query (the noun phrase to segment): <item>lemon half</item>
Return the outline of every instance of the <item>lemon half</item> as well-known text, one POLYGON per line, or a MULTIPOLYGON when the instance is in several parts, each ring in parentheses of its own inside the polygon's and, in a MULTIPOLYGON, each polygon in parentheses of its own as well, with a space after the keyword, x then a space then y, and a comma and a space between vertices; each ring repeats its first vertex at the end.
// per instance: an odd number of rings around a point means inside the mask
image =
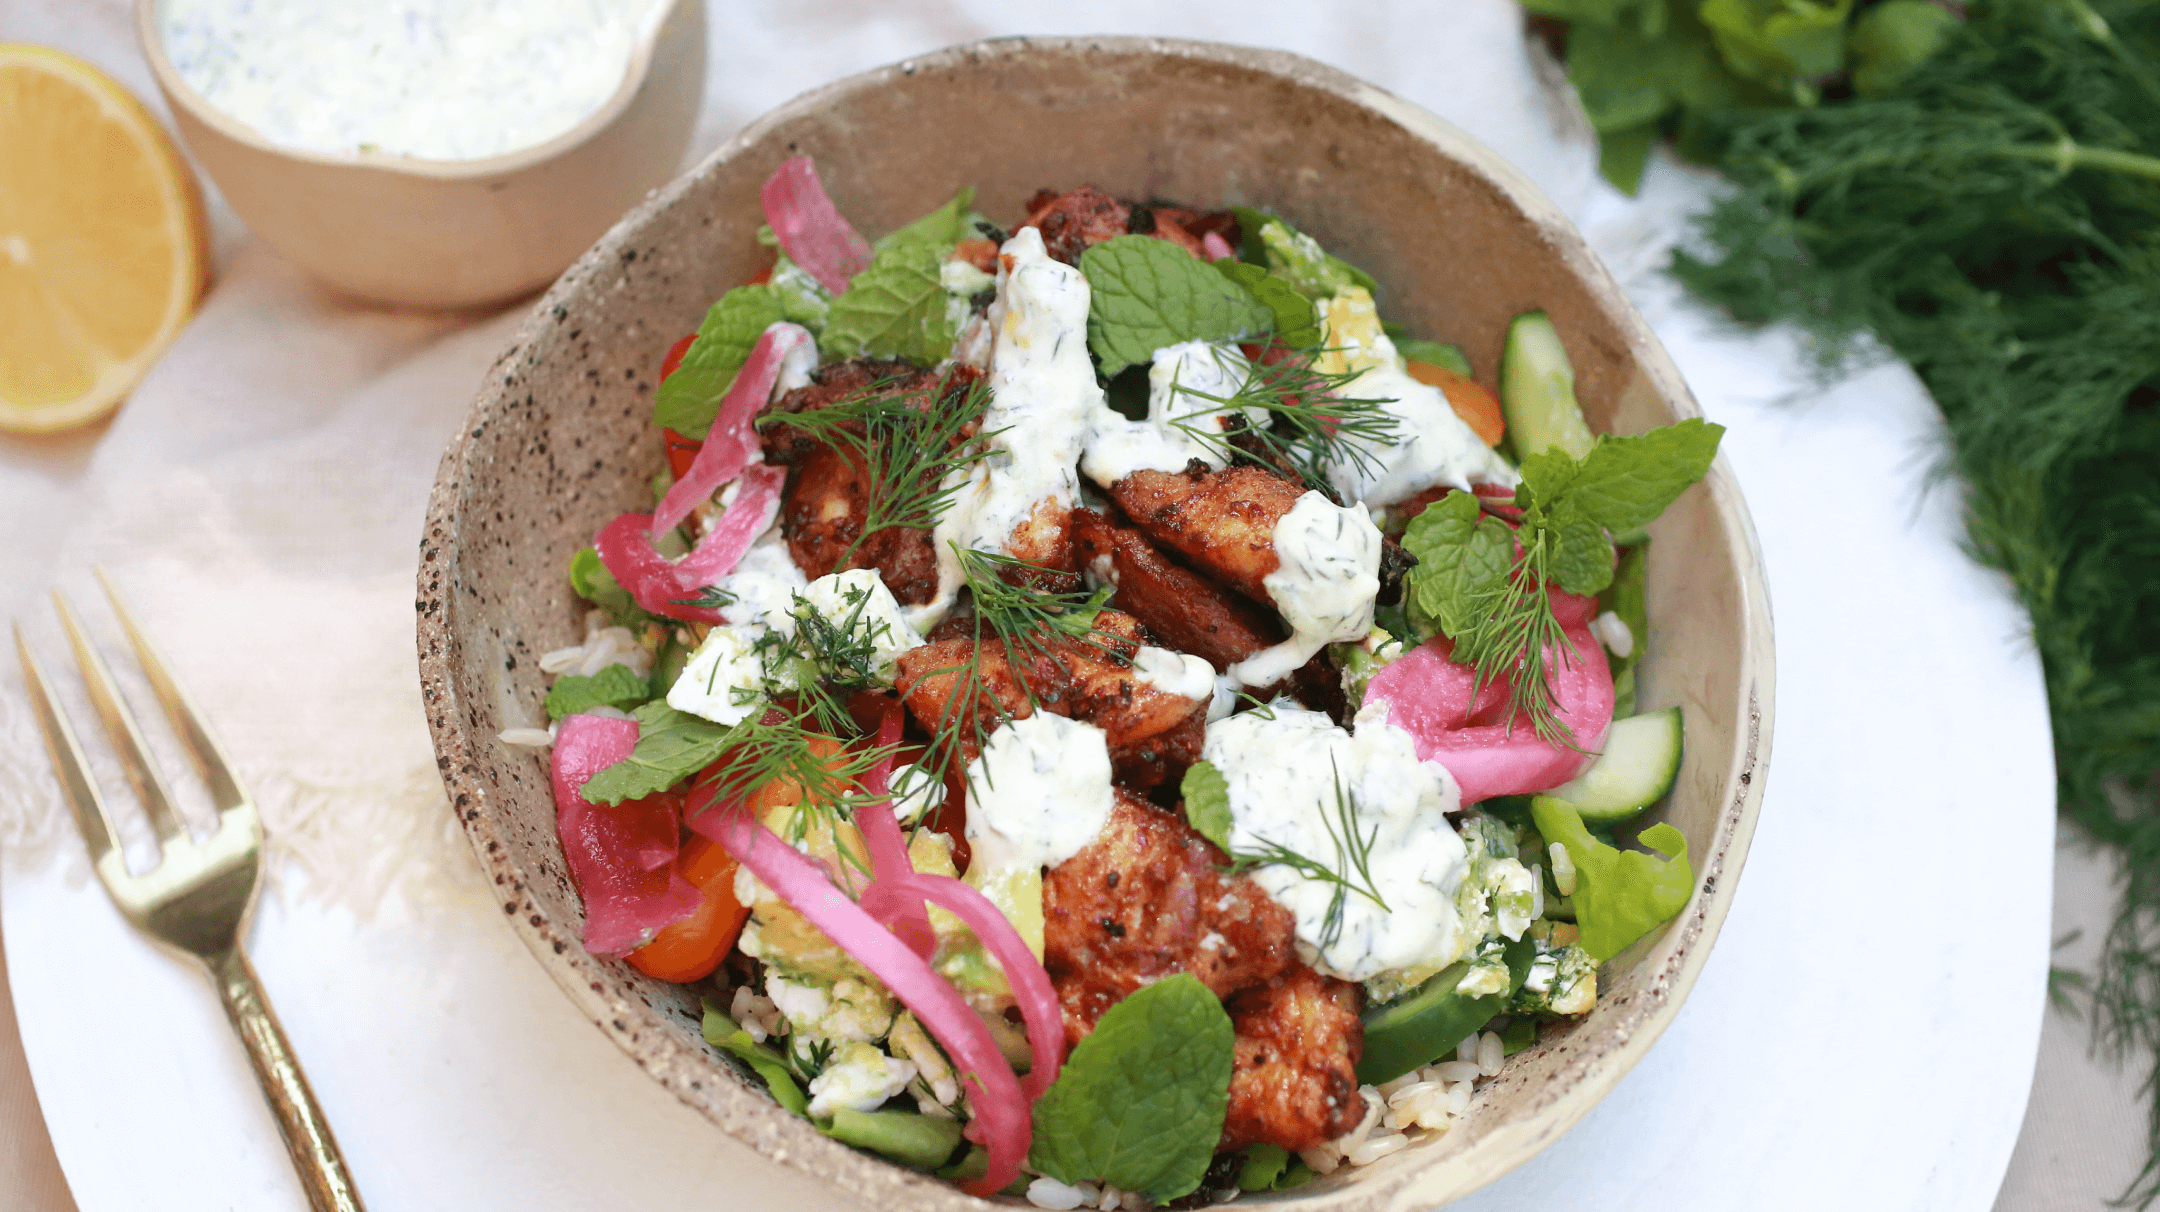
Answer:
POLYGON ((121 86, 81 60, 45 47, 0 43, 0 292, 0 429, 40 433, 96 420, 121 402, 182 327, 203 292, 208 268, 207 233, 199 190, 192 174, 155 118, 121 86))

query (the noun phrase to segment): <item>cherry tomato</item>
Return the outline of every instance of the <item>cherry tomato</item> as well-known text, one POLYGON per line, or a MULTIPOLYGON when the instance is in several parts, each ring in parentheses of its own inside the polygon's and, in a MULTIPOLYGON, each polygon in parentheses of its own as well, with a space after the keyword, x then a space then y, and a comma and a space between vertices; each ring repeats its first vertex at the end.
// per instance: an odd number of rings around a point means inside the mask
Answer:
POLYGON ((696 333, 685 336, 672 345, 665 356, 659 377, 662 384, 679 367, 687 352, 696 339, 696 333))
POLYGON ((736 900, 733 889, 737 862, 723 847, 701 835, 694 835, 684 844, 677 863, 678 870, 705 895, 701 905, 688 917, 661 929, 651 942, 628 955, 629 964, 649 976, 678 983, 699 980, 715 970, 734 945, 749 911, 736 900))
POLYGON ((663 429, 663 442, 671 475, 679 480, 686 474, 702 447, 702 443, 685 437, 671 428, 663 429))

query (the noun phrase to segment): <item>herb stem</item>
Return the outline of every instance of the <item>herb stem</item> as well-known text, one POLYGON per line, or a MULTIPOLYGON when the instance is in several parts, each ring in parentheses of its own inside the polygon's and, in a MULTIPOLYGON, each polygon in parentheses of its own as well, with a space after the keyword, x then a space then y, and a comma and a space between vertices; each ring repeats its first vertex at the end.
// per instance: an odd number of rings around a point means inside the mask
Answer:
POLYGON ((2160 157, 2106 148, 2087 147, 2066 138, 2051 144, 2007 146, 1993 149, 1991 154, 1999 157, 2053 164, 2063 175, 2080 168, 2112 172, 2160 181, 2160 157))

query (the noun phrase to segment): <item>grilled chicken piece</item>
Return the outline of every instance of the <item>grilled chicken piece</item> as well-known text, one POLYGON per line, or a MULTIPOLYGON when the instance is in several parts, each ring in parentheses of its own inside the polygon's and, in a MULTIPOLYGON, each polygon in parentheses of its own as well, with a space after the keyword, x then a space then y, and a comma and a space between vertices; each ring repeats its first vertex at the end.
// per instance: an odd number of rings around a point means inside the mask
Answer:
POLYGON ((1293 965, 1293 917, 1247 878, 1224 878, 1219 869, 1227 857, 1176 814, 1156 807, 1122 787, 1103 834, 1071 859, 1051 869, 1044 879, 1045 965, 1061 998, 1068 1044, 1087 1036, 1107 1008, 1155 979, 1189 971, 1221 997, 1266 982, 1293 965))
POLYGON ((1294 1151, 1318 1146, 1357 1125, 1365 1110, 1355 1070, 1363 1046, 1357 987, 1297 963, 1266 984, 1240 992, 1226 1002, 1235 1033, 1235 1060, 1220 1151, 1266 1141, 1294 1151))
POLYGON ((1080 589, 1082 581, 1074 563, 1070 538, 1071 510, 1054 498, 1047 498, 1038 502, 1027 518, 1013 528, 1006 540, 1006 553, 1035 567, 1023 570, 1004 565, 998 571, 1002 579, 1018 584, 1025 584, 1047 592, 1064 593, 1080 589))
POLYGON ((811 373, 809 385, 789 392, 762 412, 759 429, 766 461, 778 464, 797 463, 824 447, 824 443, 784 423, 785 414, 818 410, 873 395, 891 394, 916 397, 919 407, 929 407, 931 391, 940 380, 937 374, 900 360, 854 359, 822 365, 811 373))
POLYGON ((1141 532, 1119 525, 1100 512, 1082 509, 1073 514, 1073 547, 1076 561, 1117 586, 1113 604, 1134 616, 1168 647, 1207 659, 1219 672, 1284 638, 1282 628, 1268 611, 1225 590, 1204 577, 1169 561, 1141 532))
POLYGON ((1197 258, 1206 259, 1200 235, 1190 230, 1188 225, 1200 219, 1199 213, 1183 207, 1134 205, 1129 209, 1128 230, 1133 234, 1149 235, 1175 243, 1197 258))
MULTIPOLYGON (((1144 791, 1165 788, 1173 798, 1187 770, 1200 759, 1205 738, 1206 710, 1195 711, 1166 731, 1111 748, 1114 780, 1118 785, 1144 791)), ((1154 797, 1162 800, 1163 792, 1154 797)))
POLYGON ((854 452, 821 445, 798 463, 784 497, 782 529, 795 565, 810 579, 853 568, 875 568, 901 605, 920 605, 936 597, 939 573, 931 530, 887 526, 856 545, 869 516, 870 480, 861 460, 854 452))
POLYGON ((1075 266, 1087 247, 1129 232, 1130 207, 1092 185, 1083 185, 1061 194, 1046 189, 1038 192, 1029 202, 1029 214, 1020 227, 1038 227, 1050 257, 1075 266))
POLYGON ((1002 644, 986 641, 977 657, 975 640, 971 636, 934 641, 901 655, 896 662, 896 689, 919 725, 934 733, 952 712, 962 722, 972 712, 976 728, 961 727, 957 758, 963 766, 980 755, 977 734, 986 737, 1007 718, 1026 718, 1034 713, 1028 690, 1034 688, 1039 699, 1046 679, 1040 670, 1027 673, 1025 686, 1012 667, 1002 644), (971 658, 975 658, 982 692, 973 689, 973 679, 963 677, 971 658))
POLYGON ((1224 470, 1171 472, 1144 470, 1130 474, 1110 487, 1110 495, 1139 529, 1155 541, 1180 553, 1195 567, 1257 602, 1269 602, 1263 579, 1280 566, 1271 541, 1274 528, 1305 491, 1297 485, 1257 466, 1236 466, 1224 470))
POLYGON ((1131 663, 1143 641, 1139 621, 1129 614, 1107 610, 1099 613, 1089 638, 1064 642, 1058 647, 1068 678, 1065 706, 1069 715, 1100 727, 1106 734, 1114 756, 1118 749, 1171 730, 1197 713, 1204 714, 1206 702, 1167 692, 1140 680, 1131 663))

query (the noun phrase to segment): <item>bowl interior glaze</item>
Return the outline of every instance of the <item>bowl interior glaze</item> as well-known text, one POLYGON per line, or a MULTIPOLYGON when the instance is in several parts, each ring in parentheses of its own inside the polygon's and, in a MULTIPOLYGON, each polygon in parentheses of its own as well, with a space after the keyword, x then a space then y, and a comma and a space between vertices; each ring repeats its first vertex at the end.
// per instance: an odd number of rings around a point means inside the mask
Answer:
MULTIPOLYGON (((1273 207, 1380 280, 1383 311, 1423 334, 1459 342, 1490 387, 1509 318, 1542 307, 1566 340, 1592 427, 1625 434, 1699 413, 1669 358, 1561 213, 1497 155, 1431 115, 1332 69, 1288 54, 1193 42, 1106 38, 997 40, 948 50, 832 84, 766 116, 620 222, 554 285, 491 371, 463 433, 443 459, 420 552, 419 635, 425 701, 451 799, 510 920, 568 995, 642 1067, 726 1132, 779 1162, 821 1177, 846 1203, 952 1210, 980 1203, 941 1183, 845 1149, 785 1112, 700 1039, 696 996, 583 951, 580 907, 556 842, 545 753, 499 745, 499 730, 545 723, 539 654, 577 638, 580 612, 563 575, 571 555, 622 510, 651 505, 647 481, 661 461, 648 410, 661 354, 721 292, 761 269, 759 185, 787 155, 810 153, 840 210, 868 234, 890 230, 973 184, 986 214, 1014 218, 1037 187, 1094 183, 1120 196, 1273 207)), ((1754 824, 1769 747, 1772 677, 1769 612, 1752 527, 1723 460, 1652 528, 1650 658, 1640 674, 1643 709, 1683 706, 1688 738, 1685 766, 1669 804, 1651 814, 1685 833, 1699 885, 1682 916, 1604 966, 1597 1010, 1512 1058, 1455 1131, 1265 1202, 1336 1208, 1423 1208, 1466 1193, 1520 1163, 1585 1113, 1648 1048, 1678 1010, 1723 920, 1754 824)))

